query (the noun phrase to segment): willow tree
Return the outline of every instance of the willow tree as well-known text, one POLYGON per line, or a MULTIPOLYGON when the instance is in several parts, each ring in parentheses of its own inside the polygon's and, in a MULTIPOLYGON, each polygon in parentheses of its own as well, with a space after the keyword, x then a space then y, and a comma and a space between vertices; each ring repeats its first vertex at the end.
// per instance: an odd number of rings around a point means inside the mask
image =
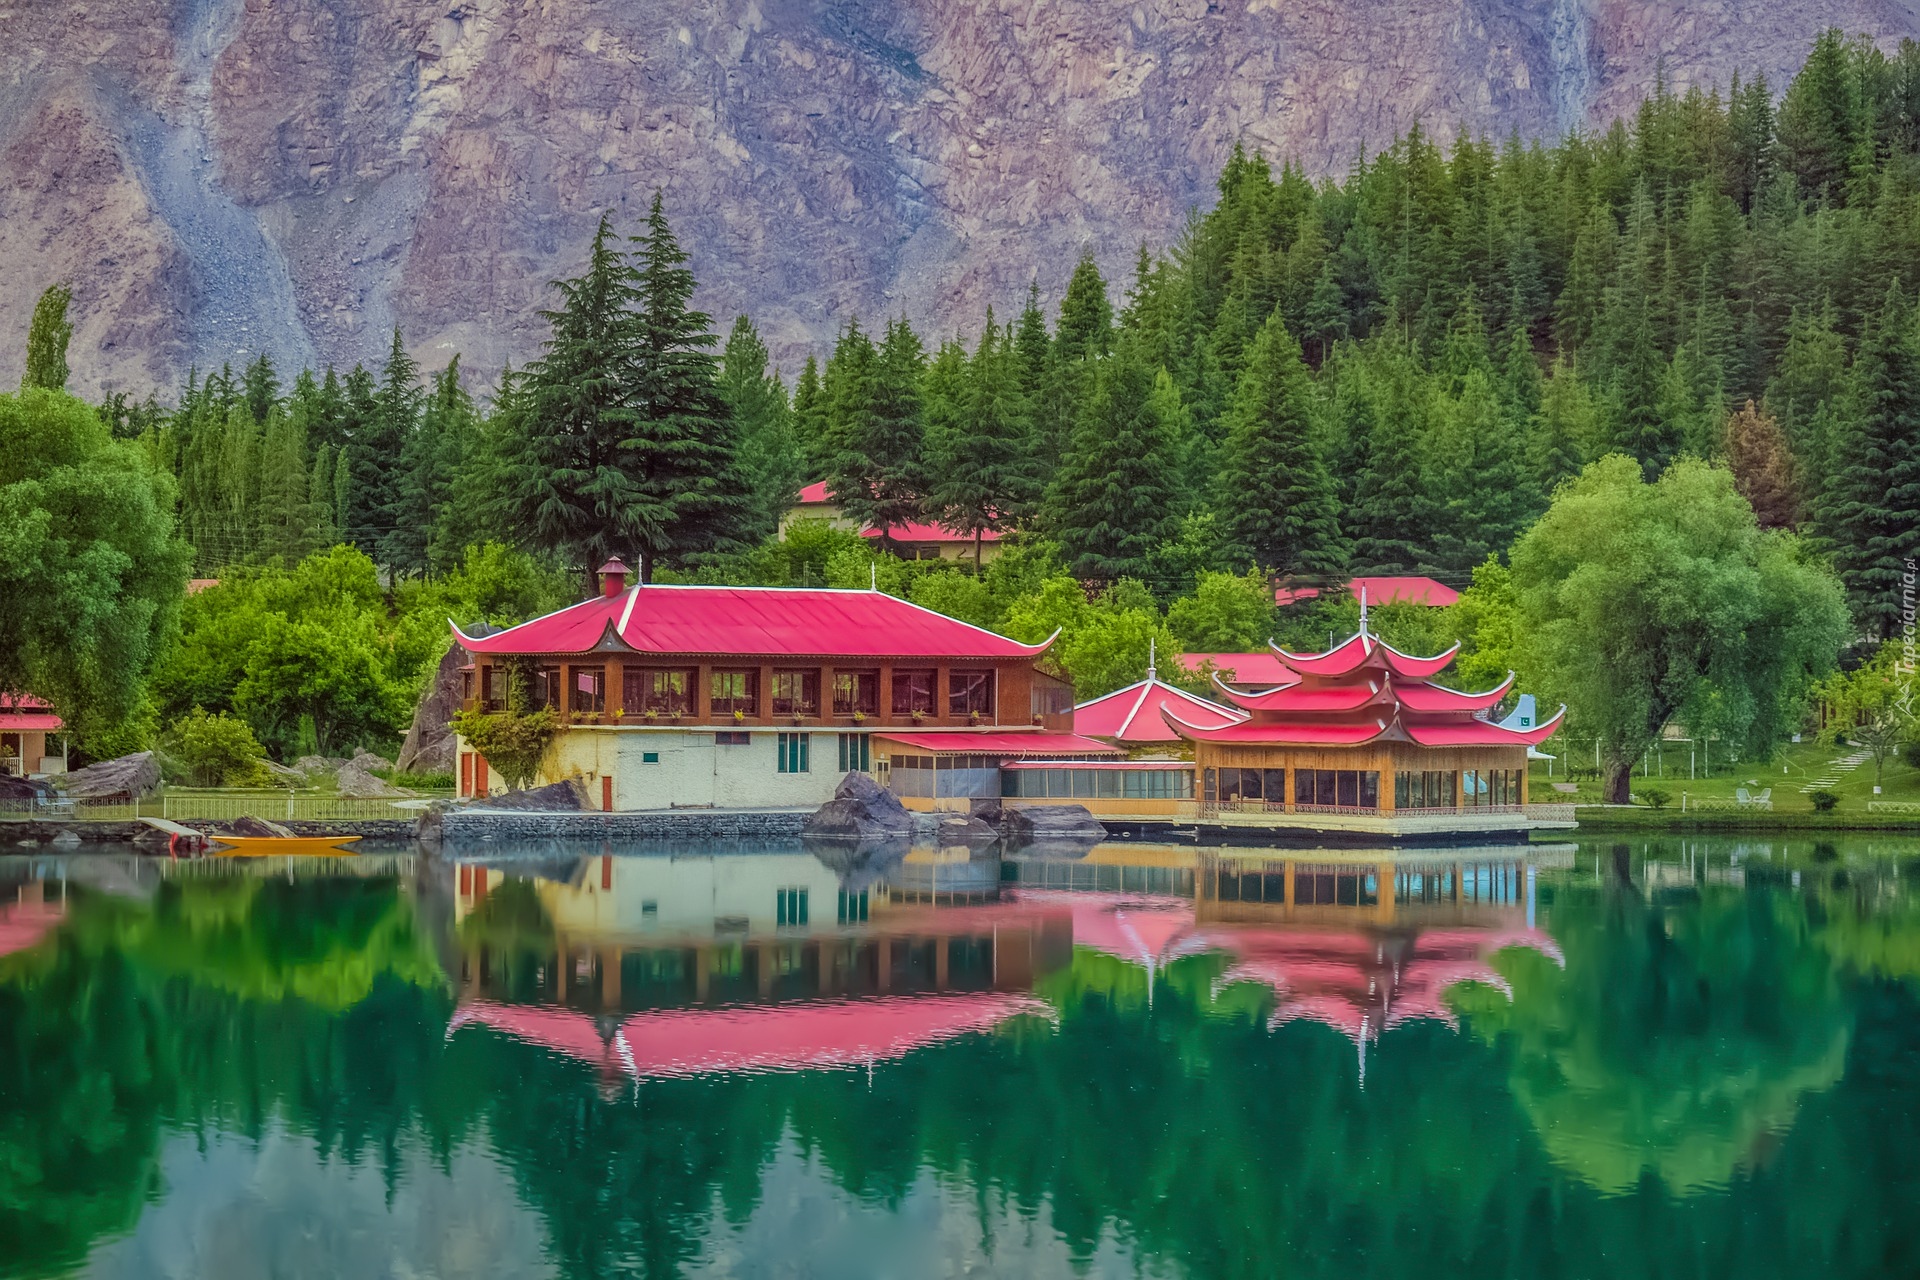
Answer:
POLYGON ((1548 512, 1514 545, 1512 569, 1524 666, 1567 703, 1575 726, 1598 739, 1609 800, 1626 803, 1631 767, 1671 721, 1730 742, 1748 756, 1764 758, 1797 723, 1814 680, 1830 670, 1849 630, 1841 586, 1792 533, 1762 530, 1727 470, 1683 458, 1651 484, 1634 459, 1613 454, 1592 464, 1559 490, 1548 512))

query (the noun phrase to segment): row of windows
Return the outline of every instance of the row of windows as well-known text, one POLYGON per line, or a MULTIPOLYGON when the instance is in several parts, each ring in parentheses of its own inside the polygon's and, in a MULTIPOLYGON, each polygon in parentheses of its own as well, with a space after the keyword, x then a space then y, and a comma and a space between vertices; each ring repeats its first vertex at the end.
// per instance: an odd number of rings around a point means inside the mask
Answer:
POLYGON ((1522 803, 1521 770, 1482 770, 1463 773, 1463 795, 1465 805, 1474 807, 1518 805, 1522 803))
MULTIPOLYGON (((1377 903, 1378 889, 1377 875, 1369 872, 1321 872, 1301 869, 1295 872, 1292 901, 1296 905, 1373 905, 1377 903)), ((1280 904, 1286 901, 1285 873, 1283 869, 1249 870, 1241 871, 1222 867, 1213 882, 1217 901, 1280 904)))
MULTIPOLYGON (((1459 772, 1453 771, 1399 771, 1394 776, 1394 805, 1396 809, 1450 808, 1462 803, 1469 806, 1520 805, 1522 774, 1518 769, 1459 772)), ((1375 771, 1294 769, 1291 804, 1371 809, 1380 807, 1379 774, 1375 771)), ((1208 801, 1231 802, 1259 800, 1269 804, 1289 803, 1285 768, 1223 768, 1205 770, 1204 791, 1208 801)))
POLYGON ((938 757, 931 755, 901 754, 890 756, 890 768, 897 770, 932 770, 937 767, 942 770, 973 769, 998 769, 1004 757, 998 755, 968 754, 942 755, 938 757))
MULTIPOLYGON (((1296 769, 1292 804, 1352 808, 1379 808, 1379 772, 1373 771, 1296 769)), ((1207 800, 1221 803, 1258 800, 1270 804, 1287 804, 1286 769, 1222 768, 1206 770, 1204 784, 1207 800)))
MULTIPOLYGON (((622 679, 623 706, 632 714, 694 715, 693 695, 698 669, 626 667, 622 679)), ((606 709, 606 667, 572 667, 573 690, 562 690, 560 666, 539 666, 532 670, 531 698, 535 708, 565 706, 577 713, 603 713, 606 709)), ((760 715, 760 673, 758 669, 712 669, 709 674, 709 703, 713 715, 760 715)), ((770 710, 774 716, 819 715, 821 672, 817 669, 778 669, 771 673, 770 710)), ((880 704, 880 673, 876 670, 840 670, 833 673, 832 706, 834 715, 878 715, 880 704)), ((983 670, 951 670, 948 677, 947 711, 950 716, 992 715, 994 706, 994 672, 983 670)), ((893 671, 891 706, 894 715, 936 714, 937 670, 905 669, 893 671)), ((505 671, 489 666, 484 694, 488 706, 503 705, 505 671)))
POLYGON ((1002 794, 1007 797, 1036 798, 1186 799, 1192 796, 1192 772, 1185 769, 1091 769, 1050 768, 1009 770, 1002 772, 1002 794))

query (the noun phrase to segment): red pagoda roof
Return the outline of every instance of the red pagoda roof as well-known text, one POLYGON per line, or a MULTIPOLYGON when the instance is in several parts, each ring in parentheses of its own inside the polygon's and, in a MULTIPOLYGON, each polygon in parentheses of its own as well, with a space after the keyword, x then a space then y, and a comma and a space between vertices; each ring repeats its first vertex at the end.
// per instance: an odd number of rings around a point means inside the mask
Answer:
POLYGON ((1053 640, 1029 646, 878 591, 652 584, 635 586, 614 596, 598 596, 488 636, 468 636, 450 622, 458 643, 479 654, 572 654, 596 651, 759 657, 1033 658, 1046 650, 1053 640))
POLYGON ((1076 733, 1126 744, 1171 743, 1181 740, 1161 715, 1162 708, 1172 707, 1193 723, 1218 728, 1244 719, 1242 714, 1150 677, 1145 680, 1076 706, 1074 724, 1076 733))
POLYGON ((1441 654, 1423 658, 1401 653, 1374 636, 1361 632, 1339 645, 1321 654, 1293 654, 1274 645, 1275 651, 1288 666, 1303 675, 1340 676, 1369 667, 1390 671, 1399 675, 1422 679, 1435 675, 1452 662, 1460 647, 1458 642, 1441 654))
POLYGON ((1246 714, 1247 719, 1224 725, 1204 723, 1170 704, 1160 709, 1169 729, 1186 739, 1216 743, 1257 745, 1354 746, 1381 739, 1432 747, 1537 745, 1557 731, 1565 709, 1530 730, 1509 729, 1486 718, 1515 683, 1512 673, 1494 689, 1466 693, 1430 681, 1458 654, 1458 643, 1441 654, 1421 658, 1400 652, 1364 630, 1322 654, 1296 654, 1275 648, 1291 679, 1271 689, 1242 693, 1215 679, 1225 698, 1246 714))

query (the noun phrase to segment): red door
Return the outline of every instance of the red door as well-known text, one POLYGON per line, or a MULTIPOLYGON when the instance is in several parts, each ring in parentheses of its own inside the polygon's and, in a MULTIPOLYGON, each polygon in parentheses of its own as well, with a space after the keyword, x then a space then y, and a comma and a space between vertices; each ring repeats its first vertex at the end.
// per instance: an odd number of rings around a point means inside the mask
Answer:
POLYGON ((473 754, 469 752, 463 752, 460 756, 460 781, 459 794, 463 797, 470 797, 473 793, 473 754))
POLYGON ((614 806, 614 781, 611 776, 603 775, 602 780, 602 810, 611 811, 614 806))
POLYGON ((483 757, 476 754, 473 758, 474 788, 473 794, 480 797, 484 797, 490 794, 487 763, 483 757))

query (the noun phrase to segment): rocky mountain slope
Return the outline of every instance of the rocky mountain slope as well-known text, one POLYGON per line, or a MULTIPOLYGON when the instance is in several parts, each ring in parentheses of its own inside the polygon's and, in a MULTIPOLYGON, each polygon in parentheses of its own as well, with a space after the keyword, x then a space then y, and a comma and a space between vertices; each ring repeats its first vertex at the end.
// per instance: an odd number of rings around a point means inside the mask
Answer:
POLYGON ((1119 277, 1141 239, 1164 244, 1210 184, 1236 138, 1328 173, 1419 119, 1433 132, 1549 133, 1628 111, 1661 65, 1680 87, 1758 70, 1783 84, 1818 30, 1832 24, 1891 43, 1920 29, 1913 7, 1884 0, 750 0, 0 0, 0 336, 0 384, 17 380, 30 306, 48 282, 76 283, 75 389, 171 390, 187 369, 268 350, 284 365, 377 359, 395 322, 430 369, 457 352, 483 378, 535 349, 549 279, 576 269, 597 212, 610 207, 634 221, 660 185, 716 315, 752 312, 788 365, 848 315, 905 311, 937 333, 975 328, 987 304, 1014 307, 1030 278, 1056 293, 1084 243, 1119 277))

